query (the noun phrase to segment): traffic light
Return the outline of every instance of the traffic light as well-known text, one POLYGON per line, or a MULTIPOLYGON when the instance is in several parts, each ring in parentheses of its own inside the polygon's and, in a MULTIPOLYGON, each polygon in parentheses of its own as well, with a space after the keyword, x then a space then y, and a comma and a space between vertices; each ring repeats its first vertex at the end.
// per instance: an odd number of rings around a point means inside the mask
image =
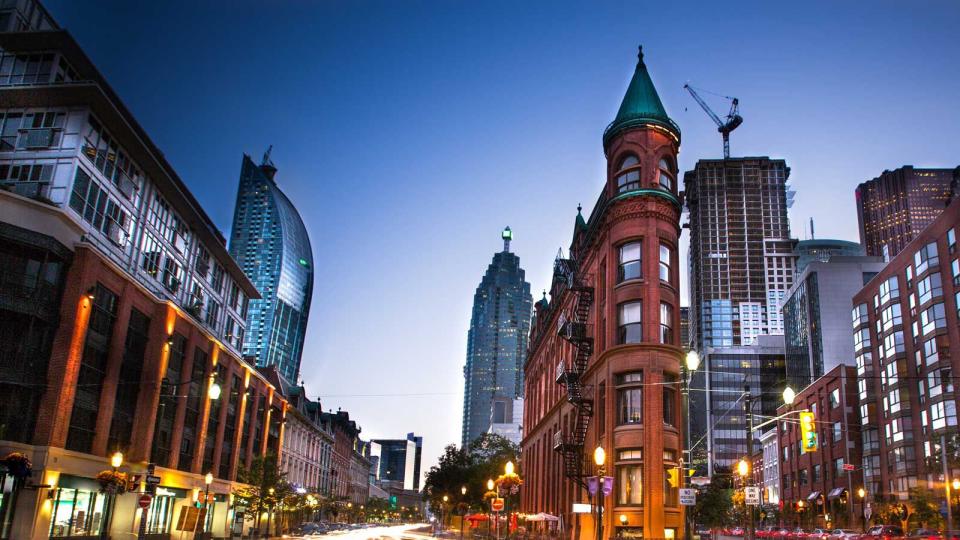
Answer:
POLYGON ((675 488, 680 486, 679 475, 680 477, 680 469, 677 467, 672 467, 667 470, 668 477, 667 479, 670 486, 675 488))
POLYGON ((814 413, 809 411, 800 412, 801 446, 801 453, 815 452, 818 448, 818 444, 814 413))

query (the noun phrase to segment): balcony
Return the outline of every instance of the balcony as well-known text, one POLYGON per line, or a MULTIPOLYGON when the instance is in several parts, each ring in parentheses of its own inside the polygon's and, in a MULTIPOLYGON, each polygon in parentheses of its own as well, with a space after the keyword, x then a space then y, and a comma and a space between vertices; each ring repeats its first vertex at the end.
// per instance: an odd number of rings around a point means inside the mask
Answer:
POLYGON ((31 129, 21 130, 22 143, 24 148, 29 149, 37 149, 48 148, 53 145, 55 132, 53 128, 39 128, 31 129))
POLYGON ((0 182, 0 188, 24 197, 52 204, 49 198, 50 182, 29 182, 9 181, 7 182, 0 182))

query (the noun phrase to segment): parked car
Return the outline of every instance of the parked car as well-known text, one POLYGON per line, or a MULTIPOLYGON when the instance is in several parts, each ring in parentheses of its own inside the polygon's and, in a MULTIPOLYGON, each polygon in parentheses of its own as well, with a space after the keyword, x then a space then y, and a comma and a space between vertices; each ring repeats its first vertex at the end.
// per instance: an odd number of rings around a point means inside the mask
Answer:
POLYGON ((879 539, 886 540, 905 540, 904 532, 901 527, 893 525, 879 525, 870 528, 867 533, 861 536, 861 540, 875 540, 879 539))
POLYGON ((800 526, 789 531, 786 537, 789 540, 805 540, 807 535, 807 531, 804 531, 800 526))
POLYGON ((756 536, 759 538, 775 538, 779 530, 779 527, 771 526, 766 526, 756 531, 756 536))
POLYGON ((829 531, 825 529, 821 529, 817 528, 811 532, 806 534, 805 538, 808 540, 828 540, 830 535, 829 531))
POLYGON ((738 526, 733 528, 729 530, 729 535, 734 536, 743 536, 745 535, 745 531, 743 527, 738 526))
POLYGON ((933 529, 925 528, 919 528, 911 531, 907 537, 908 539, 913 540, 940 540, 941 538, 939 531, 933 529))
POLYGON ((830 540, 858 540, 861 534, 853 529, 834 529, 830 535, 830 540))

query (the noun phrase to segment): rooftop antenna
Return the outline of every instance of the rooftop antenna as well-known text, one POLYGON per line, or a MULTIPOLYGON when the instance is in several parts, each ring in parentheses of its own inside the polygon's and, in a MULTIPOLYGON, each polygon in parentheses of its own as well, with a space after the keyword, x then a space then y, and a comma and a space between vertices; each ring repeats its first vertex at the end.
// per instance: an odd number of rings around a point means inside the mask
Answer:
POLYGON ((814 221, 812 217, 810 219, 810 234, 811 240, 814 240, 815 238, 814 225, 814 221))

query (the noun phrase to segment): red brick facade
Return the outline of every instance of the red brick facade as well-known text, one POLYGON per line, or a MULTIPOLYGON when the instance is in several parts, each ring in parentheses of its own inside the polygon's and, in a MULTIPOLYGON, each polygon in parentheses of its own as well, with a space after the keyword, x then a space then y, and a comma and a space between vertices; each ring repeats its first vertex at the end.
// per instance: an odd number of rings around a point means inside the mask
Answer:
POLYGON ((677 472, 682 449, 682 425, 679 380, 681 359, 679 273, 680 199, 676 192, 676 160, 680 134, 653 124, 640 124, 613 134, 605 146, 607 161, 607 184, 588 222, 578 218, 569 258, 558 260, 550 302, 538 301, 525 372, 524 438, 522 444, 522 471, 525 483, 521 493, 523 513, 547 512, 562 517, 575 538, 595 535, 592 514, 573 515, 572 504, 592 502, 580 478, 576 479, 577 463, 570 457, 579 454, 582 476, 595 475, 592 455, 598 444, 606 450, 606 475, 613 477, 613 491, 604 502, 604 537, 641 533, 649 539, 681 534, 683 518, 675 487, 664 488, 670 468, 677 472), (583 370, 572 383, 569 372, 576 371, 579 348, 558 333, 565 321, 576 321, 578 308, 588 305, 585 329, 593 349, 583 370), (620 279, 621 247, 640 241, 639 276, 634 268, 629 279, 620 279), (633 337, 625 340, 619 322, 621 306, 640 301, 641 322, 629 332, 633 337), (632 155, 638 162, 625 168, 639 172, 638 181, 624 188, 618 178, 624 175, 624 161, 632 155), (586 402, 592 414, 583 419, 575 403, 586 402), (587 421, 582 441, 577 438, 578 423, 587 421), (582 387, 582 397, 572 397, 576 383, 582 387), (664 174, 673 181, 667 187, 660 183, 664 174), (570 456, 556 450, 577 448, 570 456), (627 410, 617 400, 630 402, 627 410))

